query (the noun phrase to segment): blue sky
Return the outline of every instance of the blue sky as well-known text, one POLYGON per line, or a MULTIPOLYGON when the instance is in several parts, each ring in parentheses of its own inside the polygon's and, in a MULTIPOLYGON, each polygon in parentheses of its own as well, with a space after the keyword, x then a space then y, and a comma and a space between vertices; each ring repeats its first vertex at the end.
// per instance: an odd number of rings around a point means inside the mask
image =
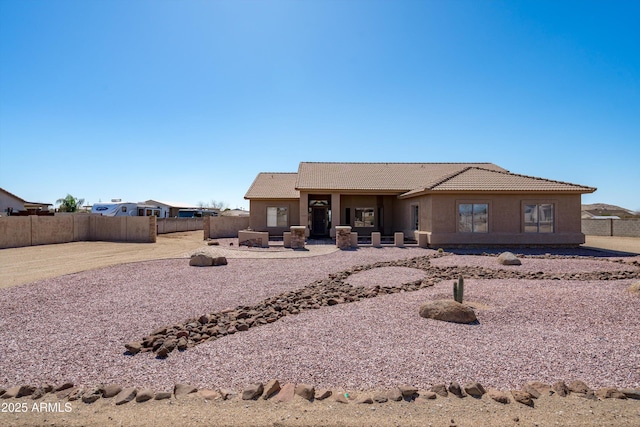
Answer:
POLYGON ((0 0, 0 186, 27 200, 53 203, 68 193, 92 203, 118 197, 128 202, 155 199, 190 203, 224 201, 230 208, 249 206, 243 196, 259 171, 296 171, 299 161, 493 162, 513 172, 598 187, 597 193, 583 196, 583 203, 605 202, 640 211, 640 2, 636 1, 327 1, 130 1, 0 0))

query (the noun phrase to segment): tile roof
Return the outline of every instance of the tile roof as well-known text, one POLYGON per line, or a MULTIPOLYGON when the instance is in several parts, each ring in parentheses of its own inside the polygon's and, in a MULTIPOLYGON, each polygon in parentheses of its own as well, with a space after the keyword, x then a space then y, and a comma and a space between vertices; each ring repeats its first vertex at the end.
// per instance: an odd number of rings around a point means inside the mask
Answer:
POLYGON ((301 162, 298 170, 296 188, 300 190, 371 190, 404 192, 414 189, 432 185, 446 177, 473 166, 480 166, 486 169, 506 172, 506 170, 492 163, 325 163, 301 162))
POLYGON ((188 203, 172 201, 167 201, 152 199, 150 199, 140 203, 145 203, 151 205, 155 204, 158 205, 164 205, 171 208, 199 209, 202 206, 193 205, 188 203))
POLYGON ((251 186, 243 198, 248 199, 295 199, 299 198, 299 191, 296 190, 297 173, 279 173, 263 172, 258 174, 251 186))
POLYGON ((485 191, 498 192, 502 191, 533 192, 559 192, 590 193, 595 192, 595 188, 570 183, 511 173, 506 171, 499 171, 476 167, 469 167, 443 178, 439 181, 426 186, 419 187, 402 195, 402 197, 410 197, 417 194, 427 192, 472 191, 485 191))

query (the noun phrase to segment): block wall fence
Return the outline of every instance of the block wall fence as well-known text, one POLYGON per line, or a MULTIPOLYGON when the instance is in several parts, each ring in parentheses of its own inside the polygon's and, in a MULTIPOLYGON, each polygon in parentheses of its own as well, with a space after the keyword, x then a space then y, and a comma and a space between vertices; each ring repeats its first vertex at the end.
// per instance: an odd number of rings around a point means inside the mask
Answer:
POLYGON ((156 217, 152 216, 144 217, 105 217, 97 215, 81 214, 60 214, 53 216, 19 216, 0 217, 0 249, 81 241, 103 241, 149 243, 156 243, 156 217))
POLYGON ((211 239, 220 238, 234 238, 238 237, 238 232, 241 230, 245 230, 249 228, 249 217, 218 216, 220 217, 203 217, 204 222, 203 226, 204 232, 204 240, 211 238, 211 239))
MULTIPOLYGON (((238 236, 238 231, 247 229, 249 225, 249 217, 208 217, 192 219, 165 218, 160 220, 153 216, 143 217, 105 217, 96 215, 74 214, 60 214, 53 216, 19 216, 0 217, 0 249, 8 248, 71 242, 78 241, 103 241, 155 243, 157 235, 173 232, 203 230, 203 238, 234 238, 238 236)), ((582 219, 582 231, 585 235, 631 237, 640 237, 640 219, 582 219)))
POLYGON ((204 218, 157 218, 157 234, 164 234, 178 232, 190 231, 203 230, 204 218))
POLYGON ((629 237, 640 237, 640 219, 632 218, 634 219, 582 219, 582 231, 585 235, 604 236, 629 237))

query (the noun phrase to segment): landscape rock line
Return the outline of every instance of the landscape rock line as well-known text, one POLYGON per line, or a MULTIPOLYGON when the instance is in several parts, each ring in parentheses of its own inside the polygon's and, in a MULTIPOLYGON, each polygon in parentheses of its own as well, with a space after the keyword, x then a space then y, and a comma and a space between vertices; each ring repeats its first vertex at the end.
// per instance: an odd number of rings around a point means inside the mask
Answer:
MULTIPOLYGON (((497 270, 484 267, 462 266, 438 267, 432 266, 430 260, 447 255, 440 253, 400 260, 380 262, 364 265, 359 265, 337 273, 330 274, 327 278, 316 281, 300 289, 279 294, 252 306, 239 306, 189 319, 182 323, 158 328, 142 339, 124 344, 128 354, 133 355, 138 353, 152 351, 159 358, 166 358, 173 350, 183 351, 196 345, 215 340, 262 325, 275 322, 280 318, 323 307, 354 302, 387 294, 414 291, 432 286, 437 282, 456 279, 460 277, 479 279, 572 280, 622 280, 640 278, 640 271, 614 271, 567 273, 523 272, 512 270, 497 270), (352 274, 382 267, 403 267, 419 269, 425 272, 425 278, 393 286, 354 286, 345 282, 352 274)), ((563 256, 542 255, 528 257, 557 259, 563 256)), ((510 266, 516 257, 509 253, 510 266)), ((504 264, 502 254, 498 259, 499 263, 504 264)), ((205 265, 226 265, 226 262, 205 265)))
POLYGON ((205 268, 189 267, 185 259, 155 261, 97 269, 3 290, 0 303, 3 312, 0 355, 5 365, 0 386, 6 388, 7 398, 33 390, 35 395, 56 396, 40 384, 71 384, 69 396, 76 400, 111 399, 115 383, 129 390, 127 398, 140 400, 172 397, 174 384, 182 382, 193 384, 212 401, 223 390, 211 386, 242 390, 262 379, 277 378, 284 381, 283 391, 297 388, 297 383, 316 384, 325 393, 355 403, 354 397, 374 400, 399 384, 417 384, 419 397, 430 401, 429 387, 455 379, 465 385, 474 380, 503 391, 512 402, 514 398, 508 391, 520 388, 525 381, 539 380, 551 385, 562 379, 582 379, 597 390, 609 386, 639 388, 640 380, 637 315, 640 301, 634 291, 640 257, 519 255, 522 266, 499 266, 496 257, 459 254, 410 258, 436 252, 409 248, 362 248, 310 259, 294 260, 232 260, 225 266, 205 268), (174 327, 177 319, 193 319, 200 329, 202 312, 207 316, 237 312, 228 322, 248 323, 238 309, 247 312, 266 301, 286 314, 265 325, 258 320, 243 334, 236 332, 186 351, 159 358, 152 348, 136 356, 123 355, 123 344, 136 337, 147 337, 148 330, 174 327), (478 313, 479 324, 468 326, 421 319, 417 309, 426 301, 452 297, 452 282, 461 272, 467 281, 467 298, 478 313), (309 302, 306 296, 319 297, 319 309, 294 307, 288 297, 301 303, 309 302), (327 285, 336 286, 335 292, 347 290, 346 294, 325 295, 327 285), (355 391, 347 397, 337 392, 340 388, 355 391), (350 304, 348 299, 363 294, 365 298, 350 304))
POLYGON ((291 402, 297 397, 313 402, 332 398, 336 403, 347 404, 367 404, 404 401, 421 403, 431 400, 451 397, 464 398, 468 396, 479 399, 484 395, 501 404, 509 404, 513 401, 535 408, 534 400, 543 395, 565 397, 571 394, 591 400, 618 399, 631 399, 640 400, 640 389, 605 387, 594 390, 582 381, 574 380, 570 382, 558 381, 550 385, 537 381, 526 382, 520 389, 513 389, 506 392, 491 388, 486 389, 478 382, 470 382, 462 386, 454 381, 447 385, 443 383, 436 384, 425 391, 409 385, 402 385, 386 390, 353 393, 340 390, 316 389, 313 385, 287 383, 281 386, 278 380, 271 380, 265 384, 255 383, 247 386, 239 393, 233 390, 219 389, 199 389, 192 385, 180 383, 175 385, 172 392, 157 392, 150 388, 122 387, 116 384, 105 385, 101 384, 92 388, 84 389, 67 382, 55 387, 49 384, 37 387, 25 385, 12 387, 7 390, 0 388, 0 399, 27 398, 35 401, 44 398, 48 393, 54 395, 56 400, 79 401, 89 405, 100 399, 112 399, 116 406, 132 402, 142 403, 151 400, 179 399, 196 392, 202 398, 209 401, 220 401, 229 400, 239 397, 243 400, 271 400, 275 403, 291 402))

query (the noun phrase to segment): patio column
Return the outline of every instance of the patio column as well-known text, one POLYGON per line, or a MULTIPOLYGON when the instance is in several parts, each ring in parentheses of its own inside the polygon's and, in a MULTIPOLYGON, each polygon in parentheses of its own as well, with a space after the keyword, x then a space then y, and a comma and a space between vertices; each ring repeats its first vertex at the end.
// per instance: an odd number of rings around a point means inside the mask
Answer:
POLYGON ((344 250, 345 249, 351 249, 351 226, 336 226, 336 246, 340 249, 344 250))
POLYGON ((293 249, 305 249, 305 237, 306 227, 302 226, 290 226, 291 239, 290 246, 293 249))
POLYGON ((331 193, 331 204, 332 222, 332 226, 330 230, 330 237, 336 237, 336 226, 339 226, 341 223, 341 214, 340 197, 340 193, 331 193))
POLYGON ((308 212, 309 206, 308 197, 308 193, 300 192, 299 211, 300 218, 299 226, 304 226, 306 229, 307 236, 309 231, 307 227, 309 223, 309 216, 308 212))

